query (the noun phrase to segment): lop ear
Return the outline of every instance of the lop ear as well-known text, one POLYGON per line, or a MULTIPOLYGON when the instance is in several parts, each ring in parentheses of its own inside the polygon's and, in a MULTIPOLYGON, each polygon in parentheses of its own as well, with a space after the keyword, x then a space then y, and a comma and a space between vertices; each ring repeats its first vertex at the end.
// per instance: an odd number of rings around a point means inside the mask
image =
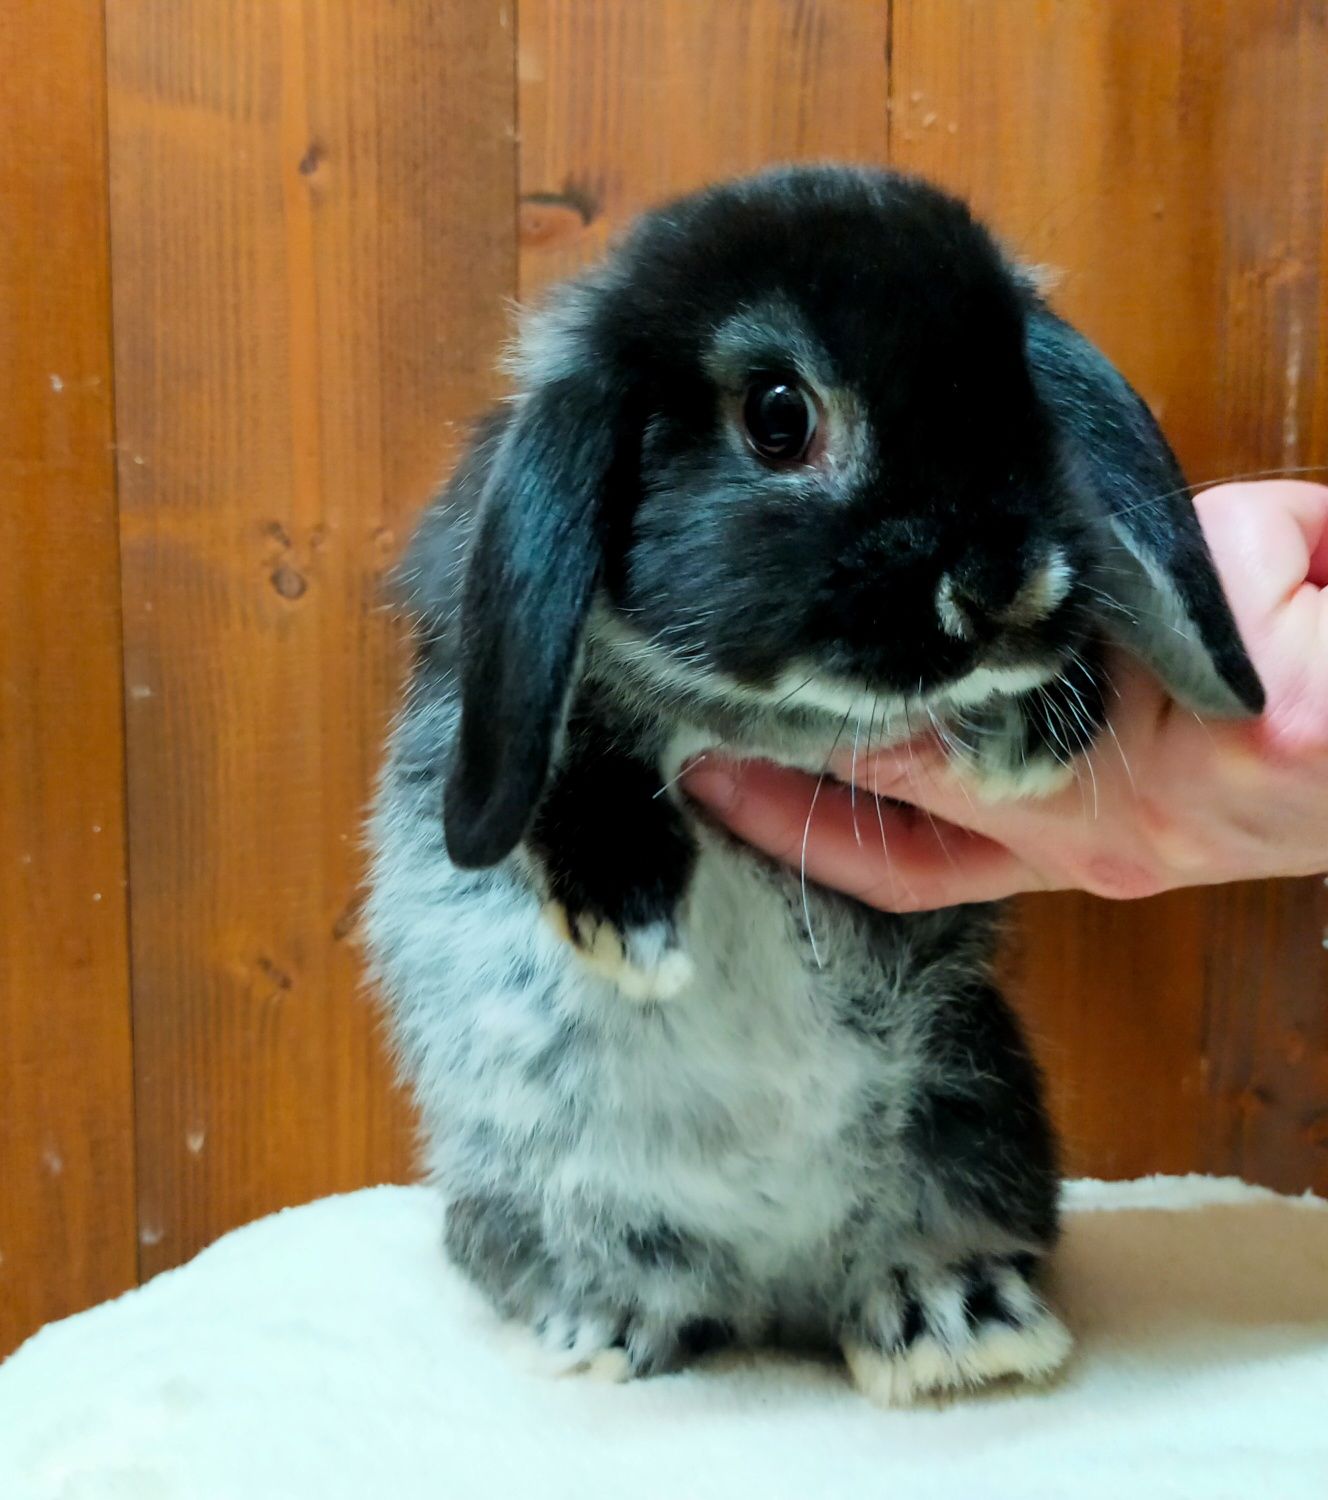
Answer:
POLYGON ((505 857, 525 833, 547 780, 554 743, 563 726, 584 623, 603 564, 604 496, 616 456, 623 396, 606 370, 563 373, 520 398, 502 430, 492 437, 465 566, 459 644, 460 723, 444 790, 444 834, 451 859, 466 868, 490 866, 505 857))
POLYGON ((1199 713, 1220 717, 1245 717, 1262 712, 1265 692, 1243 645, 1197 519, 1179 466, 1145 403, 1099 350, 1043 306, 1030 312, 1026 348, 1035 385, 1069 446, 1070 456, 1098 503, 1106 552, 1100 585, 1108 601, 1110 629, 1120 642, 1144 660, 1179 702, 1199 713))

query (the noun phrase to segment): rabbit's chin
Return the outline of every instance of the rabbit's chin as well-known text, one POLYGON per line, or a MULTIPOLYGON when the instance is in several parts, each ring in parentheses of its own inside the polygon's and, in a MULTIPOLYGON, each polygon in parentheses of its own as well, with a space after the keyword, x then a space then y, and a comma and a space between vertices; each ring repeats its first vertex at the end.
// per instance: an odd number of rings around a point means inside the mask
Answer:
POLYGON ((629 714, 665 728, 662 772, 670 782, 688 760, 708 751, 767 761, 819 775, 826 773, 829 762, 922 742, 940 746, 974 798, 990 802, 1039 798, 1054 794, 1075 778, 1077 757, 1091 746, 1102 726, 1100 695, 1091 675, 1075 682, 1075 654, 1068 663, 1049 658, 1021 664, 982 664, 950 683, 908 696, 830 672, 806 660, 794 660, 772 681, 758 686, 738 681, 645 642, 615 622, 597 632, 588 660, 591 672, 629 714))
POLYGON ((930 714, 938 717, 1001 699, 1008 699, 1048 684, 1059 672, 1058 662, 976 667, 954 681, 914 694, 903 694, 833 677, 801 663, 789 666, 763 695, 781 709, 812 709, 851 725, 860 718, 865 723, 874 716, 893 740, 913 735, 916 722, 927 723, 930 714))
POLYGON ((668 738, 663 770, 672 779, 686 762, 709 751, 762 760, 820 776, 828 773, 831 760, 841 765, 879 751, 943 753, 954 773, 976 801, 992 803, 1046 798, 1075 781, 1083 753, 1089 750, 1103 727, 1081 696, 1067 689, 1055 667, 982 669, 949 690, 911 701, 891 698, 841 681, 807 675, 781 691, 782 683, 758 706, 749 699, 712 719, 702 704, 700 713, 681 715, 668 738), (1075 705, 1047 731, 1038 732, 1039 719, 1045 725, 1046 698, 1075 705))

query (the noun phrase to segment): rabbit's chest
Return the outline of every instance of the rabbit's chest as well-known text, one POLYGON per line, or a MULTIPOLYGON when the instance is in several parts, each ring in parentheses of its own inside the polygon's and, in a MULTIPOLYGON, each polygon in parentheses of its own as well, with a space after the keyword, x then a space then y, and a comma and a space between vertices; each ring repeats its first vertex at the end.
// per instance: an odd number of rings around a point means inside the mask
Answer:
POLYGON ((541 921, 535 896, 510 874, 467 874, 431 863, 423 883, 400 882, 376 919, 394 940, 387 945, 396 1037, 430 1127, 432 1167, 449 1191, 459 1194, 501 1181, 569 1222, 606 1212, 653 1218, 744 1244, 753 1271, 784 1264, 803 1247, 822 1244, 870 1190, 879 1191, 891 1118, 901 1122, 925 1069, 907 971, 872 958, 845 904, 810 891, 805 904, 798 883, 717 839, 704 839, 683 915, 683 935, 696 975, 680 995, 643 1005, 592 974, 541 921), (869 999, 873 1026, 854 1025, 855 1001, 869 999))
POLYGON ((800 894, 752 860, 717 846, 703 852, 695 873, 683 928, 696 979, 681 995, 646 1007, 590 987, 582 991, 587 1035, 564 1062, 571 1072, 553 1112, 566 1111, 569 1128, 545 1165, 547 1188, 572 1197, 647 1204, 670 1222, 742 1236, 782 1259, 796 1243, 821 1243, 861 1199, 866 1171, 880 1172, 880 1153, 869 1170, 862 1135, 868 1120, 879 1133, 885 1112, 904 1108, 919 1067, 901 1027, 891 1048, 844 1023, 852 990, 885 984, 885 976, 866 960, 837 904, 812 899, 804 914, 800 894), (815 923, 819 965, 801 923, 815 923))

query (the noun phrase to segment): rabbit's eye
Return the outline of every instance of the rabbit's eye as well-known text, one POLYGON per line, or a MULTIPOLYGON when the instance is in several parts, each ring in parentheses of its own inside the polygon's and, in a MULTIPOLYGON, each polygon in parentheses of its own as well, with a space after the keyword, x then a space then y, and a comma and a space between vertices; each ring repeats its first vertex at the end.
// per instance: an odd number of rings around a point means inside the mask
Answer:
POLYGON ((742 423, 748 443, 760 457, 771 463, 789 463, 799 461, 806 453, 816 432, 817 414, 811 395, 790 377, 764 376, 756 379, 747 388, 741 408, 742 423))

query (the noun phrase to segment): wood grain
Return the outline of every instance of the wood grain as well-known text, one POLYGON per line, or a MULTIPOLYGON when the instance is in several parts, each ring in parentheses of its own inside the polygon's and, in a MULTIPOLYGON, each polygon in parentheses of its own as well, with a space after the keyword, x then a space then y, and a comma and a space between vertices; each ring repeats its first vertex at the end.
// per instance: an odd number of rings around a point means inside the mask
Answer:
POLYGON ((1196 1160, 1199 1169, 1234 1174, 1290 1193, 1311 1189, 1328 1196, 1328 890, 1317 880, 1235 886, 1213 892, 1206 903, 1205 1030, 1201 1062, 1202 1148, 1196 1160))
POLYGON ((0 582, 0 1357, 40 1324, 125 1289, 134 1279, 131 1047, 126 924, 118 553, 114 488, 101 4, 82 0, 54 0, 45 7, 6 7, 0 14, 0 114, 5 134, 0 183, 0 582))
POLYGON ((524 298, 597 256, 631 215, 653 202, 713 180, 781 161, 826 158, 881 160, 885 151, 887 6, 855 0, 672 0, 667 4, 641 4, 636 0, 520 0, 518 12, 521 219, 520 289, 524 298))
MULTIPOLYGON (((1103 345, 1150 400, 1195 479, 1325 462, 1328 369, 1324 165, 1328 150, 1328 10, 1313 0, 1257 0, 1253 3, 1135 0, 1092 6, 1046 0, 894 0, 892 33, 891 160, 963 191, 1024 257, 1062 269, 1058 303, 1103 345)), ((1328 1102, 1328 996, 1322 888, 1307 882, 1182 895, 1120 908, 1071 897, 1027 903, 1024 999, 1045 1046, 1074 1169, 1116 1175, 1161 1170, 1239 1171, 1284 1187, 1328 1182, 1323 1109, 1328 1102)))
MULTIPOLYGON (((1028 258, 1062 268, 1058 299, 1141 386, 1195 478, 1328 464, 1328 7, 1316 0, 577 0, 404 0, 368 7, 323 0, 115 0, 50 0, 0 11, 0 336, 0 557, 0 1353, 36 1325, 129 1285, 175 1262, 239 1221, 318 1193, 411 1173, 410 1119, 383 1058, 354 943, 362 813, 399 673, 380 581, 411 517, 455 455, 465 423, 494 393, 507 296, 530 297, 595 256, 636 209, 705 181, 787 159, 888 160, 955 186, 1028 258), (131 884, 132 1039, 125 879, 131 884)), ((1076 1170, 1118 1175, 1160 1170, 1234 1171, 1288 1190, 1328 1184, 1328 889, 1308 880, 1181 894, 1127 908, 1076 897, 1030 899, 1016 965, 1076 1170)))
POLYGON ((179 1261, 232 1225, 291 1202, 412 1171, 408 1116, 383 1059, 354 941, 362 816, 399 674, 380 581, 408 522, 451 461, 463 424, 492 390, 491 364, 514 288, 512 31, 503 7, 416 0, 369 8, 315 0, 119 0, 109 14, 111 200, 123 538, 141 1246, 145 1273, 179 1261))

